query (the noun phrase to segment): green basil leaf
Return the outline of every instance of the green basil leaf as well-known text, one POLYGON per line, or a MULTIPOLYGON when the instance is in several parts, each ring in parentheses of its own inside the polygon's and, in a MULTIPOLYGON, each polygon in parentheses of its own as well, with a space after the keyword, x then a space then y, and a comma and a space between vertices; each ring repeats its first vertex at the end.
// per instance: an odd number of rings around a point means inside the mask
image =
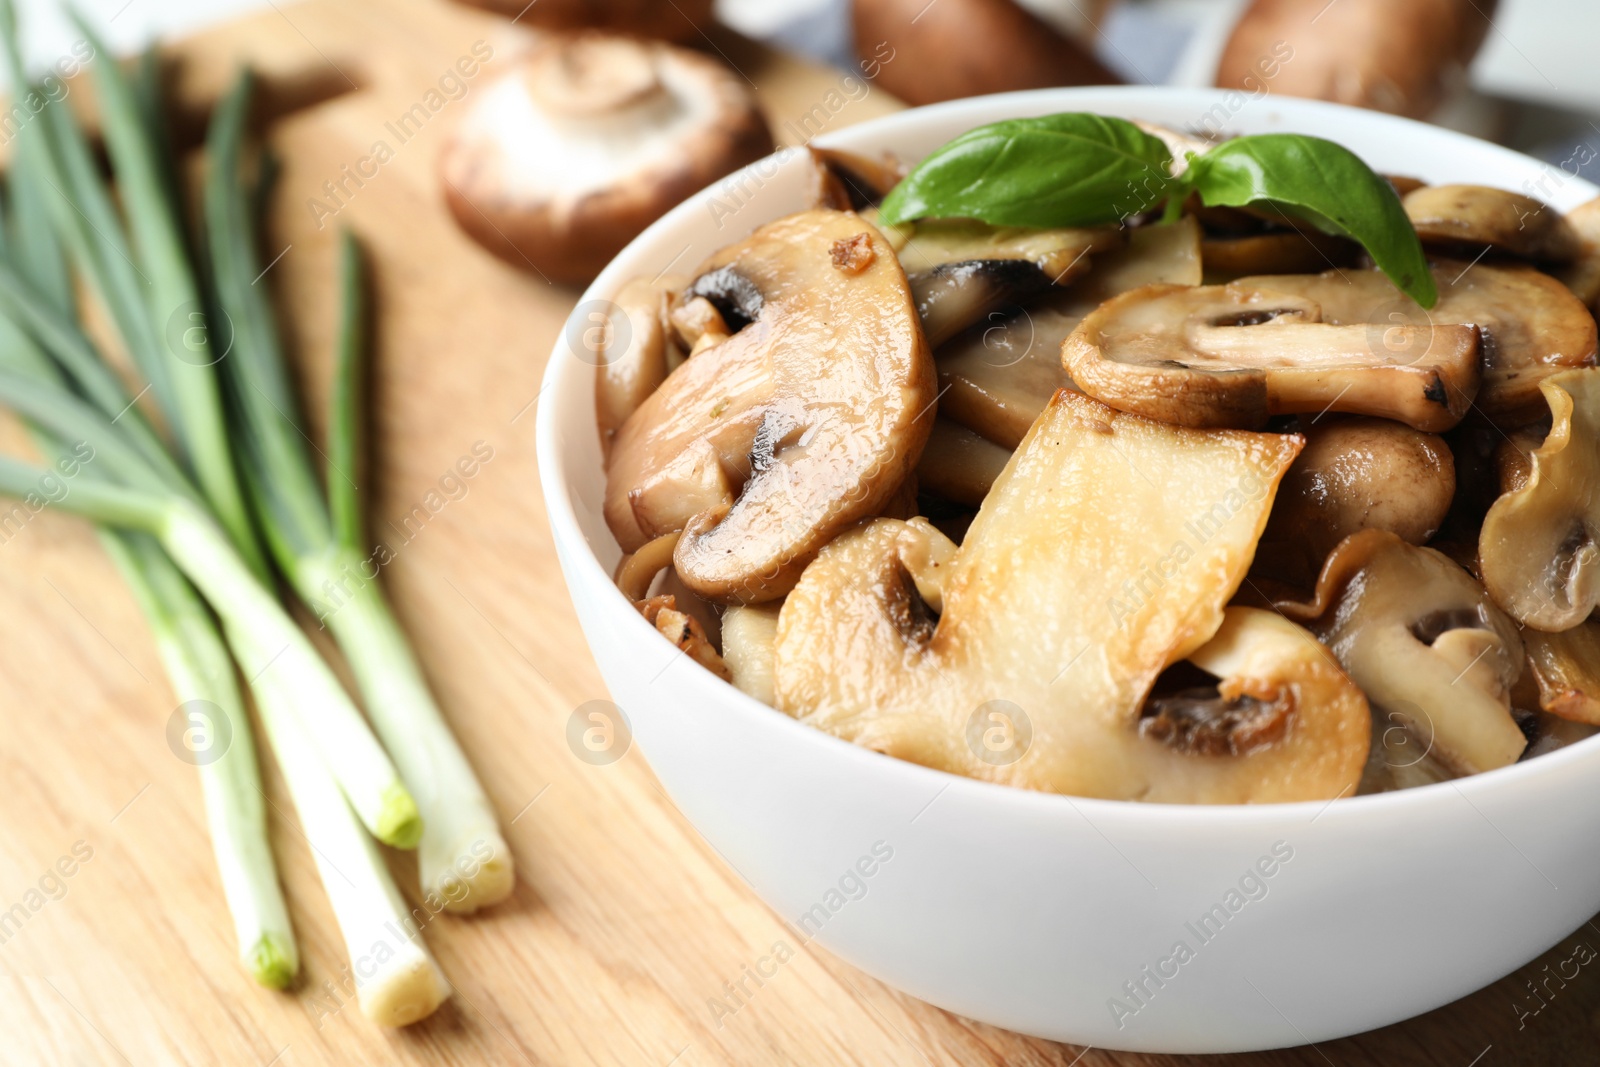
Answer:
POLYGON ((1221 144, 1194 158, 1183 180, 1209 206, 1270 205, 1329 234, 1351 238, 1363 245, 1376 264, 1398 287, 1427 309, 1437 303, 1437 288, 1418 237, 1393 187, 1348 149, 1325 139, 1295 134, 1266 134, 1240 137, 1221 144))
POLYGON ((881 205, 881 217, 890 224, 926 217, 967 217, 997 225, 1042 228, 1096 225, 1117 222, 1158 205, 1175 186, 1169 171, 1171 157, 1164 143, 1129 121, 1084 113, 1065 113, 1034 118, 1008 120, 973 129, 936 150, 895 187, 881 205))

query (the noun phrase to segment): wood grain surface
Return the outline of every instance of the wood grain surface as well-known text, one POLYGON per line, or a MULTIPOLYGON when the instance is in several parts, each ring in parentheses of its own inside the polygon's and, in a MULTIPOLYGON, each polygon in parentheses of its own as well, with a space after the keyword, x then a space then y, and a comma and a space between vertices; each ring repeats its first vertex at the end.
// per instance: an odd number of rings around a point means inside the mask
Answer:
MULTIPOLYGON (((361 1018, 344 983, 345 953, 276 770, 267 768, 273 835, 303 952, 303 981, 282 995, 255 988, 239 965, 205 833, 195 772, 169 750, 165 730, 175 705, 133 603, 85 525, 46 510, 0 544, 0 916, 0 1038, 0 1064, 476 1065, 571 1064, 680 1065, 838 1064, 1157 1065, 1183 1058, 1118 1054, 1036 1041, 958 1018, 898 993, 809 946, 729 1016, 711 1003, 787 930, 666 801, 639 751, 601 768, 579 761, 566 745, 565 724, 576 705, 607 695, 580 636, 553 555, 534 461, 532 408, 545 358, 576 294, 500 264, 461 236, 443 209, 433 163, 448 126, 518 47, 519 31, 497 18, 432 0, 319 0, 269 11, 174 45, 183 114, 196 120, 242 58, 264 70, 274 97, 270 138, 286 165, 274 205, 270 274, 314 413, 324 400, 334 306, 333 221, 357 228, 374 260, 378 308, 374 419, 377 461, 365 477, 377 535, 396 553, 384 577, 453 724, 497 805, 519 864, 515 899, 477 918, 436 917, 425 931, 456 992, 437 1016, 400 1033, 379 1030, 361 1018), (461 100, 450 100, 403 142, 388 128, 480 41, 494 50, 461 100), (311 204, 382 139, 393 156, 340 203, 332 221, 311 204), (494 455, 470 480, 451 481, 452 467, 481 441, 494 455)), ((1589 924, 1503 982, 1419 1020, 1336 1043, 1228 1059, 1238 1065, 1411 1064, 1444 1067, 1597 1062, 1600 963, 1600 926, 1589 924)), ((825 129, 896 108, 889 98, 710 28, 703 47, 721 52, 756 85, 782 139, 795 139, 791 121, 826 99, 846 99, 825 129)), ((1394 901, 1394 937, 1407 937, 1406 913, 1428 901, 1394 901)), ((415 885, 409 859, 391 857, 402 886, 415 885)))

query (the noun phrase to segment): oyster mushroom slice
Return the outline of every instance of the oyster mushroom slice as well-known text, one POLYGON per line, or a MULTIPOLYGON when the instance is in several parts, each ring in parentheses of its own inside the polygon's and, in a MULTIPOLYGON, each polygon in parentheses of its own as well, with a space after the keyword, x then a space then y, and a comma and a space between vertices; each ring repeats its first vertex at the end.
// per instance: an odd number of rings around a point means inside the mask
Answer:
POLYGON ((1223 609, 1244 574, 1279 480, 1301 445, 1297 437, 1232 431, 1196 432, 1121 413, 1064 390, 1053 399, 990 492, 959 550, 928 524, 878 520, 842 535, 821 552, 783 604, 774 651, 776 707, 828 732, 907 760, 993 781, 1083 796, 1218 803, 1331 797, 1354 785, 1365 759, 1369 732, 1366 705, 1305 633, 1293 651, 1277 637, 1290 631, 1249 620, 1230 630, 1223 609), (1281 685, 1303 685, 1281 740, 1238 756, 1192 756, 1140 733, 1141 708, 1158 674, 1209 643, 1226 698, 1253 693, 1273 702, 1281 685), (994 750, 985 733, 993 723, 1010 724, 1015 745, 994 750))
POLYGON ((699 596, 722 602, 760 602, 784 595, 816 550, 847 525, 878 512, 914 468, 933 422, 935 373, 900 266, 882 236, 858 215, 817 209, 778 220, 719 253, 703 266, 689 292, 724 301, 731 335, 703 344, 622 424, 611 451, 604 508, 607 523, 625 552, 660 534, 682 529, 673 557, 678 575, 699 596), (833 251, 841 243, 862 251, 858 270, 836 266, 833 251))
POLYGON ((1181 425, 1200 427, 1258 427, 1273 414, 1347 412, 1384 416, 1426 431, 1444 430, 1459 421, 1478 385, 1478 335, 1474 326, 1329 325, 1316 301, 1270 287, 1276 278, 1243 279, 1224 286, 1149 285, 1109 300, 1088 315, 1063 345, 1062 361, 1079 389, 1116 408, 1181 425))
POLYGON ((1003 317, 993 314, 935 352, 941 387, 940 413, 1010 450, 1015 448, 1058 389, 1074 387, 1060 360, 1061 343, 1098 304, 1112 296, 1150 283, 1199 284, 1201 276, 1199 225, 1190 215, 1173 224, 1138 227, 1130 231, 1127 245, 1096 256, 1088 274, 1064 289, 1058 288, 1003 317))
POLYGON ((1319 306, 1323 322, 1342 325, 1373 324, 1384 328, 1375 334, 1375 346, 1405 352, 1407 335, 1388 330, 1389 326, 1425 328, 1450 324, 1472 324, 1479 328, 1482 383, 1472 404, 1489 419, 1508 431, 1539 418, 1546 410, 1537 385, 1543 377, 1576 366, 1590 366, 1596 363, 1596 322, 1582 303, 1556 279, 1530 267, 1444 261, 1435 261, 1433 271, 1441 299, 1425 312, 1376 270, 1331 271, 1316 275, 1270 275, 1240 279, 1237 283, 1304 298, 1319 306))
POLYGON ((1511 714, 1509 693, 1522 671, 1524 656, 1519 630, 1468 572, 1437 550, 1408 544, 1386 530, 1369 529, 1346 538, 1329 558, 1320 577, 1315 599, 1307 604, 1279 603, 1284 614, 1308 621, 1371 702, 1375 714, 1402 723, 1431 755, 1459 774, 1474 774, 1517 761, 1527 741, 1511 714))
POLYGON ((1540 200, 1506 190, 1474 185, 1454 184, 1422 187, 1404 195, 1402 203, 1424 245, 1472 257, 1487 249, 1536 262, 1566 263, 1577 257, 1580 247, 1578 235, 1561 212, 1540 200))
POLYGON ((1501 496, 1490 508, 1484 520, 1479 541, 1480 564, 1485 584, 1499 605, 1521 623, 1541 631, 1563 631, 1582 623, 1600 603, 1600 426, 1600 368, 1565 372, 1545 378, 1540 386, 1551 412, 1552 428, 1541 446, 1532 453, 1526 484, 1501 496))

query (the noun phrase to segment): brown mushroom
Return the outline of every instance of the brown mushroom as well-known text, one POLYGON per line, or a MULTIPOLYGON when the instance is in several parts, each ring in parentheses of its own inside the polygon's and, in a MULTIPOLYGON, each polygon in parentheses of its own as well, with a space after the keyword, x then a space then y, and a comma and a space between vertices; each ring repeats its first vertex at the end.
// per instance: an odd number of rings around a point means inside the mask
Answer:
MULTIPOLYGON (((1103 66, 1085 44, 1058 31, 1011 0, 865 0, 855 0, 852 6, 854 38, 863 64, 877 63, 877 85, 912 106, 1012 90, 1058 86, 1118 83, 1122 80, 1103 66)), ((1090 10, 1102 9, 1108 0, 1086 0, 1090 10)))
POLYGON ((1054 290, 999 320, 995 313, 936 351, 941 389, 940 412, 1008 450, 1015 448, 1057 390, 1074 387, 1060 360, 1061 345, 1086 315, 1107 298, 1150 283, 1196 284, 1200 281, 1199 226, 1190 216, 1175 224, 1138 227, 1130 232, 1127 245, 1095 256, 1088 274, 1064 289, 1054 290))
POLYGON ((1582 623, 1600 603, 1600 453, 1600 369, 1591 368, 1547 376, 1540 384, 1552 417, 1552 426, 1542 445, 1532 455, 1526 483, 1498 498, 1485 517, 1479 541, 1479 558, 1485 585, 1501 607, 1524 625, 1547 632, 1565 631, 1582 623))
POLYGON ((1448 324, 1472 324, 1481 331, 1482 383, 1473 402, 1478 411, 1506 430, 1540 418, 1546 409, 1537 385, 1543 376, 1574 366, 1590 366, 1596 363, 1596 326, 1594 318, 1562 284, 1548 275, 1527 266, 1474 264, 1440 260, 1432 266, 1440 300, 1425 312, 1377 270, 1328 271, 1317 275, 1273 275, 1240 279, 1239 284, 1310 299, 1321 309, 1321 321, 1333 324, 1365 324, 1372 328, 1374 345, 1403 360, 1417 355, 1417 340, 1448 324))
POLYGON ((607 474, 604 516, 625 552, 661 534, 682 529, 673 557, 678 574, 696 594, 721 602, 758 602, 783 596, 816 551, 846 525, 877 513, 913 471, 934 419, 935 375, 902 269, 882 237, 858 215, 817 209, 778 220, 715 255, 701 268, 686 294, 715 304, 729 334, 700 347, 630 417, 616 435, 607 474), (865 268, 854 272, 834 265, 834 247, 863 237, 874 254, 865 268))
POLYGON ((975 507, 981 504, 1011 457, 1012 451, 985 438, 957 423, 941 418, 935 422, 917 469, 917 479, 920 487, 954 503, 975 507))
POLYGON ((890 154, 874 158, 836 149, 807 146, 812 165, 811 207, 861 211, 876 206, 905 176, 908 169, 890 154))
POLYGON ((1457 184, 1422 187, 1404 196, 1402 203, 1420 239, 1430 248, 1471 259, 1487 250, 1536 262, 1567 263, 1579 253, 1579 236, 1561 213, 1544 202, 1525 195, 1491 187, 1457 184))
POLYGON ((1223 803, 1332 797, 1353 787, 1367 754, 1368 717, 1366 701, 1310 635, 1271 612, 1223 608, 1243 575, 1271 503, 1274 487, 1301 445, 1295 436, 1184 429, 1120 413, 1076 393, 1058 392, 995 484, 959 550, 925 522, 876 521, 841 535, 821 552, 783 605, 774 652, 776 706, 807 723, 891 755, 975 777, 1069 794, 1157 801, 1223 803), (1185 657, 1213 677, 1205 693, 1161 694, 1148 717, 1146 697, 1163 670, 1185 657))
POLYGON ((1478 330, 1470 325, 1412 326, 1334 325, 1317 302, 1278 286, 1279 277, 1265 276, 1212 287, 1149 285, 1109 300, 1087 316, 1063 346, 1063 364, 1080 390, 1120 409, 1191 427, 1260 427, 1273 414, 1344 412, 1378 415, 1432 432, 1458 423, 1477 388, 1478 330))
POLYGON ((587 282, 642 229, 692 192, 773 150, 773 141, 746 82, 712 57, 656 42, 590 33, 553 39, 478 93, 440 159, 446 200, 459 225, 478 242, 507 261, 561 282, 587 282))
POLYGON ((1600 311, 1600 196, 1579 206, 1567 214, 1567 222, 1577 237, 1578 251, 1572 263, 1557 273, 1557 277, 1593 312, 1600 311))
POLYGON ((675 276, 664 276, 653 279, 632 279, 620 289, 610 309, 598 313, 600 320, 579 324, 587 337, 581 345, 595 354, 598 367, 596 387, 597 421, 604 448, 608 449, 617 430, 685 357, 667 318, 672 304, 686 282, 675 276), (594 334, 592 344, 587 335, 594 334))
POLYGON ((696 44, 705 40, 705 31, 715 25, 712 0, 672 0, 668 4, 655 0, 462 0, 457 1, 486 9, 542 29, 559 30, 598 29, 696 44))
POLYGON ((1336 548, 1323 569, 1313 602, 1277 604, 1286 615, 1307 621, 1370 700, 1376 714, 1397 718, 1425 748, 1458 774, 1471 774, 1516 762, 1527 741, 1511 714, 1510 693, 1523 668, 1523 645, 1517 628, 1466 570, 1436 550, 1409 544, 1387 530, 1368 529, 1348 537, 1336 548))
POLYGON ((1272 546, 1288 566, 1274 576, 1289 583, 1311 583, 1331 551, 1348 535, 1367 529, 1387 530, 1410 544, 1424 544, 1437 533, 1451 505, 1455 489, 1454 458, 1442 439, 1388 420, 1354 417, 1330 419, 1301 428, 1308 443, 1282 482, 1257 560, 1272 546))

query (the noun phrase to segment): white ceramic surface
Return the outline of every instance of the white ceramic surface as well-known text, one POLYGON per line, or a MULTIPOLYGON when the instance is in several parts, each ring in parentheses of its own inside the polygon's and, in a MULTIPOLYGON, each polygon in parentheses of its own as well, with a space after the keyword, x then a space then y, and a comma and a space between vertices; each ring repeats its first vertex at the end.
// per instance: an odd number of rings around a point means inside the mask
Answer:
MULTIPOLYGON (((1459 998, 1531 960, 1600 909, 1600 738, 1495 773, 1400 793, 1319 803, 1232 808, 1157 806, 1046 795, 980 783, 883 757, 804 727, 713 678, 652 631, 607 578, 619 554, 601 518, 602 474, 593 414, 593 368, 561 340, 550 362, 536 417, 541 480, 563 572, 597 663, 652 767, 689 820, 790 926, 788 948, 807 936, 873 976, 954 1012, 1030 1034, 1116 1049, 1197 1052, 1236 1051, 1316 1042, 1392 1023, 1459 998), (1221 903, 1229 918, 1207 939, 1196 934, 1200 918, 1221 903), (1277 849, 1271 877, 1244 878, 1277 849), (1181 940, 1191 956, 1172 961, 1181 940)), ((1386 172, 1518 188, 1545 175, 1546 197, 1565 210, 1595 194, 1595 188, 1504 149, 1408 121, 1331 105, 1273 98, 1237 104, 1218 93, 1156 88, 1097 88, 1012 94, 918 109, 844 130, 825 142, 862 151, 889 149, 913 160, 963 130, 999 118, 1079 109, 1185 126, 1220 106, 1237 132, 1300 131, 1335 138, 1386 172)), ((795 153, 763 162, 690 199, 633 242, 588 290, 579 316, 633 275, 690 269, 703 255, 802 205, 804 158, 795 153)))

